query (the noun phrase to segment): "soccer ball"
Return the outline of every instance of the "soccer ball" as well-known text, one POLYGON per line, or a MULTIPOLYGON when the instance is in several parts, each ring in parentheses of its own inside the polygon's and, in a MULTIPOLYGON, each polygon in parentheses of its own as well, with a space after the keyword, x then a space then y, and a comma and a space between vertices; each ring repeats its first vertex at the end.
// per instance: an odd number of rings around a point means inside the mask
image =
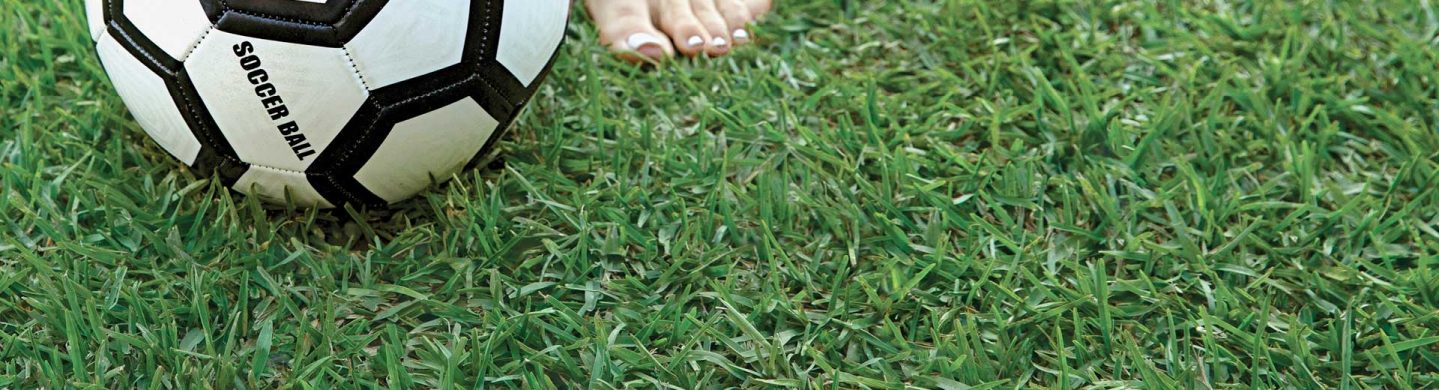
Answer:
POLYGON ((405 200, 458 172, 485 151, 513 121, 547 75, 564 36, 571 4, 564 0, 87 0, 89 27, 103 67, 135 119, 162 148, 199 172, 214 173, 232 189, 272 202, 327 208, 343 204, 386 205, 405 200))

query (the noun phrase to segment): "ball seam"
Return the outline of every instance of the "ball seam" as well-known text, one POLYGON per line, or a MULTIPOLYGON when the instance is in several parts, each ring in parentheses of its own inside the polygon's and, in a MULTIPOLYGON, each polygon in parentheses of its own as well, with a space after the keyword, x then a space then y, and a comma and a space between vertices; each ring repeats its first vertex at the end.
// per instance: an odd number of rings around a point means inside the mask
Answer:
POLYGON ((351 68, 354 74, 355 74, 363 88, 368 92, 373 92, 373 91, 357 64, 354 60, 347 47, 341 46, 340 48, 351 68))

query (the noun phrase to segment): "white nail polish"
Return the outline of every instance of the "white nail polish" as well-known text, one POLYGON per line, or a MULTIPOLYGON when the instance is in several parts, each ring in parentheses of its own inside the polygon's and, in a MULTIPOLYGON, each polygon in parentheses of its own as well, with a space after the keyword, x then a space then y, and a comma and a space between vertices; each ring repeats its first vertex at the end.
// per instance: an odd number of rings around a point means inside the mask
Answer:
POLYGON ((702 45, 704 42, 702 37, 698 36, 692 36, 687 40, 686 44, 690 47, 696 47, 702 45))
POLYGON ((715 37, 712 41, 712 45, 716 47, 724 47, 728 45, 728 41, 725 39, 721 37, 715 37))
POLYGON ((745 41, 749 39, 749 33, 744 29, 735 29, 732 35, 736 41, 745 41))
POLYGON ((656 36, 646 33, 640 32, 642 33, 636 33, 632 35, 626 40, 626 44, 630 50, 637 50, 648 45, 658 45, 662 46, 663 42, 656 36))

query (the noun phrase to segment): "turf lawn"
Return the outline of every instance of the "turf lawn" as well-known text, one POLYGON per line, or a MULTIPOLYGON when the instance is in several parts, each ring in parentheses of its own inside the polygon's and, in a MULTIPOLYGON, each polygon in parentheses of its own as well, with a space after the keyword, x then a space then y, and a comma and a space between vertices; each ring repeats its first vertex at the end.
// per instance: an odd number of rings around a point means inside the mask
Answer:
POLYGON ((89 47, 78 1, 2 1, 0 18, 0 388, 332 387, 807 388, 1437 388, 1439 376, 1439 21, 1427 0, 1321 1, 1180 1, 783 0, 780 13, 757 29, 762 42, 729 58, 678 62, 647 70, 620 64, 595 45, 591 25, 576 22, 556 74, 492 159, 425 197, 392 210, 292 211, 269 209, 182 168, 142 134, 111 89, 89 47))

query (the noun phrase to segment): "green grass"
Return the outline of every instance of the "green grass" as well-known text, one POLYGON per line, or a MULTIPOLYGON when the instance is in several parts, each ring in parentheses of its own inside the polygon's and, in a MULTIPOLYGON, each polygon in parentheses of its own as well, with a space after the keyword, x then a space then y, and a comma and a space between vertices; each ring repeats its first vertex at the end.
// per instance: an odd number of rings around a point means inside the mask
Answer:
POLYGON ((617 63, 594 43, 592 26, 576 22, 557 72, 487 166, 393 211, 273 211, 186 171, 144 136, 110 88, 88 44, 79 1, 0 1, 0 388, 544 387, 795 388, 1439 388, 1439 22, 1429 1, 1180 1, 781 0, 781 12, 757 29, 762 42, 729 58, 679 62, 644 70, 617 63))

